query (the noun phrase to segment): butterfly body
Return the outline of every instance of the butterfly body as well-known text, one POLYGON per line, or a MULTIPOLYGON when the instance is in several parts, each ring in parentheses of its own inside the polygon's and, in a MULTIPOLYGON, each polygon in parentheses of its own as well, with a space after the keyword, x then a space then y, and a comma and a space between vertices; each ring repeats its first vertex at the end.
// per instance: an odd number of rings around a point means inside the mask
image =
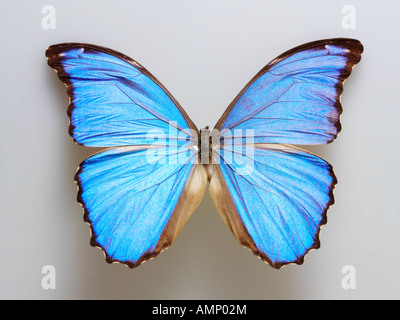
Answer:
POLYGON ((200 129, 199 140, 199 162, 202 164, 207 164, 211 162, 212 156, 212 150, 213 146, 209 128, 207 125, 207 127, 200 129))
POLYGON ((176 100, 159 81, 142 66, 127 56, 110 49, 89 44, 67 43, 51 46, 46 52, 48 63, 66 85, 70 100, 68 112, 70 119, 70 134, 79 145, 107 148, 82 162, 75 177, 79 189, 78 200, 84 209, 84 219, 91 227, 91 244, 102 249, 108 262, 121 262, 130 267, 135 267, 158 254, 173 243, 180 231, 203 197, 208 181, 211 196, 222 218, 239 242, 276 269, 290 263, 301 264, 308 251, 319 247, 320 226, 326 223, 327 210, 334 203, 333 190, 337 182, 331 166, 324 160, 294 145, 330 144, 340 131, 340 117, 342 110, 340 99, 344 82, 360 59, 363 48, 359 40, 339 38, 311 42, 288 51, 267 64, 244 88, 232 102, 212 130, 207 127, 199 130, 176 100))

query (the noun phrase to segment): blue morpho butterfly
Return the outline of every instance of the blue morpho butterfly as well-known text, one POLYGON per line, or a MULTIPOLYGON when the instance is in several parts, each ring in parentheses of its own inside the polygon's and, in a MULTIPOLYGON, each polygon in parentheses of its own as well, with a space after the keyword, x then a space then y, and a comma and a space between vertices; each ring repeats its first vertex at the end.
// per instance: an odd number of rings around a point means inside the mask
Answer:
POLYGON ((172 244, 183 226, 200 202, 208 180, 211 196, 221 216, 239 242, 273 267, 278 268, 289 263, 302 264, 307 251, 319 247, 319 233, 321 225, 325 224, 327 211, 334 201, 333 190, 337 182, 331 165, 317 156, 291 145, 310 145, 331 143, 341 129, 339 118, 342 111, 340 100, 344 82, 360 59, 363 48, 360 42, 353 39, 337 38, 308 43, 287 51, 265 66, 243 89, 229 106, 211 132, 206 128, 199 131, 180 105, 156 78, 134 60, 113 50, 89 44, 67 43, 50 46, 46 52, 48 63, 58 74, 61 81, 65 83, 70 100, 68 112, 70 119, 69 133, 79 145, 108 148, 88 158, 81 163, 75 177, 79 189, 78 198, 84 209, 84 219, 91 227, 91 245, 101 247, 105 254, 107 262, 121 262, 132 268, 157 255, 172 244))

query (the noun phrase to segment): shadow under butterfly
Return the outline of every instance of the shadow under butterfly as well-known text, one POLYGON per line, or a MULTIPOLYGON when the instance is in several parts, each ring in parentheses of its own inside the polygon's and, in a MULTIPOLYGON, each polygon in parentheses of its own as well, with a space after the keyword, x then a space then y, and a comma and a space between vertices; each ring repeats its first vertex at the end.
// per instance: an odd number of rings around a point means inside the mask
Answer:
POLYGON ((283 53, 260 70, 231 103, 211 132, 207 127, 199 131, 184 110, 162 84, 142 66, 127 56, 110 49, 89 44, 66 43, 50 46, 46 52, 48 63, 57 73, 61 81, 65 83, 70 100, 68 112, 70 119, 69 133, 79 145, 107 148, 81 162, 75 177, 78 188, 78 200, 84 208, 84 219, 91 226, 91 245, 101 247, 108 262, 120 262, 132 268, 157 255, 172 244, 183 226, 201 201, 208 181, 212 198, 221 216, 239 242, 277 270, 288 263, 302 264, 309 249, 318 248, 320 227, 326 223, 327 210, 334 202, 333 194, 336 178, 330 164, 313 154, 291 145, 310 145, 331 143, 340 131, 340 116, 342 111, 340 100, 344 82, 360 59, 363 47, 358 40, 339 38, 310 42, 283 53), (250 170, 243 170, 243 161, 252 165, 250 170))

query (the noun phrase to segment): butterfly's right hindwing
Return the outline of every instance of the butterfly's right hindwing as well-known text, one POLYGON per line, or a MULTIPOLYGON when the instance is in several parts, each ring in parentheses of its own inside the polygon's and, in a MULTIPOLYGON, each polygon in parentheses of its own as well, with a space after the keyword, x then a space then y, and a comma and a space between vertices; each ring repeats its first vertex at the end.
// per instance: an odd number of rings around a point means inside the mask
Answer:
POLYGON ((260 145, 252 147, 246 147, 242 155, 248 158, 248 164, 253 163, 252 173, 248 174, 242 173, 242 166, 234 161, 226 161, 233 158, 234 146, 227 146, 221 149, 221 163, 214 165, 210 183, 210 191, 215 204, 222 217, 240 243, 275 268, 279 268, 288 263, 302 263, 305 255, 310 249, 319 247, 319 233, 321 225, 326 224, 326 214, 329 207, 334 202, 333 191, 336 182, 336 178, 330 165, 319 157, 297 148, 273 144, 260 145))

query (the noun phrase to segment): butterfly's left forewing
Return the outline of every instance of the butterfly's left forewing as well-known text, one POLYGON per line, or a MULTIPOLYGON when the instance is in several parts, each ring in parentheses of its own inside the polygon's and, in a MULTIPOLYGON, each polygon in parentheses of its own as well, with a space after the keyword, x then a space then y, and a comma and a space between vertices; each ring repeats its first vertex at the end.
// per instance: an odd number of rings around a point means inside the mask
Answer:
POLYGON ((81 145, 99 147, 157 144, 162 145, 169 144, 184 145, 189 140, 195 140, 197 133, 197 128, 179 104, 161 83, 142 66, 132 59, 120 53, 110 49, 89 44, 69 43, 50 46, 46 52, 48 63, 57 73, 61 81, 65 83, 70 100, 68 112, 70 119, 70 133, 74 140, 81 145))

